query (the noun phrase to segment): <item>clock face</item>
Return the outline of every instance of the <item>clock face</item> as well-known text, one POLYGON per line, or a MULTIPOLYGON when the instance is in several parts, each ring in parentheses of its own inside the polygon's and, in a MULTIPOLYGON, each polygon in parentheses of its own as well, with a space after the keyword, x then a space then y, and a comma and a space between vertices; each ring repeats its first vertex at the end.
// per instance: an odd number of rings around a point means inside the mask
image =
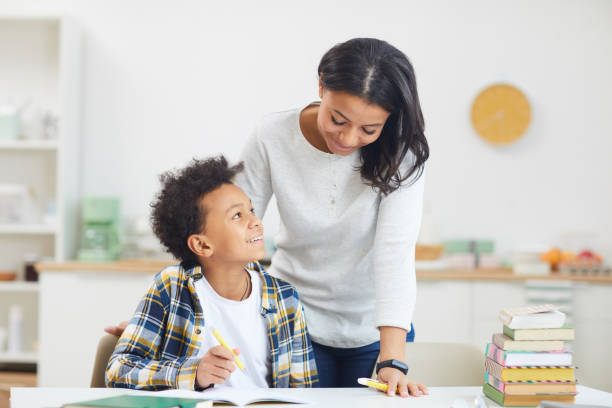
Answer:
POLYGON ((476 98, 472 106, 471 117, 472 123, 474 128, 479 135, 486 140, 494 144, 507 144, 515 141, 521 137, 527 129, 531 118, 531 110, 528 100, 522 92, 513 86, 505 84, 495 84, 484 89, 476 98))

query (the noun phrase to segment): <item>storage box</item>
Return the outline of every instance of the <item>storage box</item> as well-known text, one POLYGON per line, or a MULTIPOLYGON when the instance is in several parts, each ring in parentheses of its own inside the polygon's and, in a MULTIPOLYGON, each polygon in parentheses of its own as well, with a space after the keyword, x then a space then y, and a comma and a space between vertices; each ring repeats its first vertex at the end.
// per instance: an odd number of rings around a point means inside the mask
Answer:
POLYGON ((24 185, 8 184, 0 184, 0 224, 19 224, 32 223, 36 221, 36 214, 34 208, 34 196, 33 191, 24 185))

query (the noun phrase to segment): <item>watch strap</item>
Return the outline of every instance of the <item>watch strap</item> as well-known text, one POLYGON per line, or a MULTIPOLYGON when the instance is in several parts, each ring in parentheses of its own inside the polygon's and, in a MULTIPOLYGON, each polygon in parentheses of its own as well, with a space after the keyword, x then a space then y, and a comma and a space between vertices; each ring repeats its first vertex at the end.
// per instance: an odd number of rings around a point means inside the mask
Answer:
POLYGON ((398 360, 392 359, 393 360, 388 360, 382 361, 376 364, 376 373, 378 374, 379 370, 386 367, 391 367, 397 369, 405 374, 407 374, 408 370, 408 365, 398 360))

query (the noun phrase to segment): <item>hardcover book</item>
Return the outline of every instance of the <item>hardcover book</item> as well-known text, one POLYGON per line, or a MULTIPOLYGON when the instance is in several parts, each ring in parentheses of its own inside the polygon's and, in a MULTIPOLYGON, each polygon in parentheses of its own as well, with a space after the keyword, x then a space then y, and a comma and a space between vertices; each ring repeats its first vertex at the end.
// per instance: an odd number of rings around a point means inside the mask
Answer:
POLYGON ((501 349, 507 351, 562 351, 564 347, 564 342, 555 340, 529 341, 521 341, 513 340, 509 337, 501 333, 497 333, 492 335, 492 342, 501 349))
POLYGON ((487 357, 485 363, 486 371, 504 382, 513 381, 575 381, 574 371, 574 367, 547 367, 543 366, 539 367, 505 367, 499 364, 495 361, 487 357))
POLYGON ((512 329, 506 326, 503 327, 504 334, 514 340, 560 340, 569 341, 574 340, 575 335, 574 330, 572 327, 566 325, 560 328, 539 329, 512 329))
POLYGON ((500 392, 489 384, 483 384, 483 390, 484 394, 501 406, 532 406, 534 407, 539 405, 542 400, 560 402, 573 403, 575 399, 575 395, 571 394, 551 394, 529 395, 513 395, 505 394, 500 392))
POLYGON ((550 328, 559 328, 563 326, 565 321, 565 314, 559 311, 557 307, 551 304, 543 305, 522 307, 502 309, 499 314, 499 319, 507 326, 512 329, 550 328))
POLYGON ((564 351, 547 351, 543 352, 523 351, 507 351, 500 348, 494 344, 488 343, 486 349, 486 355, 501 365, 508 367, 535 366, 572 366, 572 353, 564 351))
POLYGON ((576 393, 576 381, 519 381, 505 382, 497 378, 493 375, 487 372, 485 375, 485 382, 495 388, 502 393, 506 394, 517 395, 552 394, 559 393, 576 393))
POLYGON ((80 402, 70 403, 62 406, 62 408, 173 408, 177 407, 184 408, 209 408, 213 406, 213 400, 198 399, 176 398, 162 397, 139 395, 121 395, 104 398, 80 402))

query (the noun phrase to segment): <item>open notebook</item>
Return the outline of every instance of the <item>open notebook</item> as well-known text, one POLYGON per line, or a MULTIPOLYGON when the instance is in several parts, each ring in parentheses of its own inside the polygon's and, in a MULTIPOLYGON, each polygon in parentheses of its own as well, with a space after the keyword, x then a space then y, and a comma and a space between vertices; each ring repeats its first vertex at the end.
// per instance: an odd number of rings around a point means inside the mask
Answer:
POLYGON ((66 404, 62 407, 69 408, 109 407, 132 408, 167 408, 171 407, 192 408, 207 408, 212 406, 212 402, 232 404, 238 406, 243 406, 254 403, 267 402, 280 402, 285 403, 308 404, 308 401, 287 395, 272 389, 261 388, 247 389, 237 389, 226 387, 221 387, 217 389, 212 389, 201 392, 181 390, 168 390, 157 392, 151 392, 133 393, 106 398, 66 404))
POLYGON ((167 390, 156 393, 158 395, 179 398, 206 399, 219 403, 226 403, 238 406, 243 406, 254 403, 267 402, 279 402, 301 404, 309 404, 310 402, 303 399, 294 397, 276 390, 267 388, 238 389, 227 387, 220 387, 206 390, 201 392, 182 390, 167 390))

